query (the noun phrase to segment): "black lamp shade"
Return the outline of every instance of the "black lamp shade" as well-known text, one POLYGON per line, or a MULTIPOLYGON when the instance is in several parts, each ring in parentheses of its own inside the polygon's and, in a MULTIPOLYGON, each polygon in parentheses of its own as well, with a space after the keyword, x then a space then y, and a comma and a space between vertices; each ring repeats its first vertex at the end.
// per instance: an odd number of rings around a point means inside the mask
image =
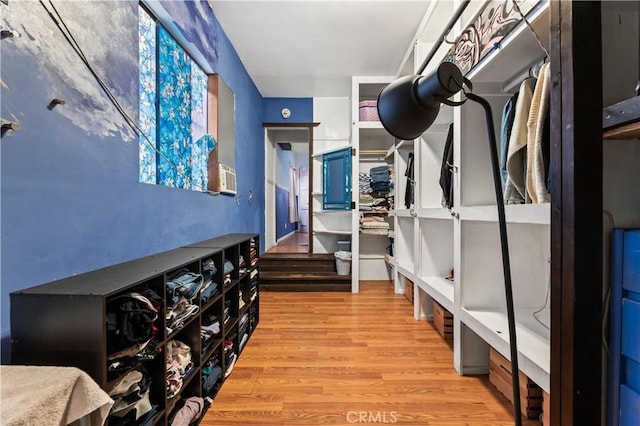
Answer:
POLYGON ((429 75, 425 76, 418 75, 402 77, 391 83, 382 90, 378 97, 377 107, 380 120, 387 131, 396 138, 403 140, 410 140, 419 137, 435 120, 438 114, 442 100, 450 97, 461 90, 463 83, 463 78, 460 70, 455 64, 448 62, 442 62, 436 70, 429 75))

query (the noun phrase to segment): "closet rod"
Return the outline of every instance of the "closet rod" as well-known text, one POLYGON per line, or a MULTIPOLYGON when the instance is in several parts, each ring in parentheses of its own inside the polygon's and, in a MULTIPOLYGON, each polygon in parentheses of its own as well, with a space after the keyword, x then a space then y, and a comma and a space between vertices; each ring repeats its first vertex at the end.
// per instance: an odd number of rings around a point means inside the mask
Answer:
POLYGON ((440 47, 455 24, 471 1, 472 0, 464 0, 460 5, 454 14, 449 21, 441 34, 427 55, 419 68, 417 72, 418 75, 422 74, 431 60, 435 55, 437 51, 440 47))
POLYGON ((548 62, 548 57, 543 57, 545 58, 539 59, 532 63, 527 67, 520 72, 513 78, 504 85, 502 89, 503 93, 511 93, 515 89, 517 90, 522 82, 529 77, 537 77, 536 72, 537 74, 544 63, 548 62))

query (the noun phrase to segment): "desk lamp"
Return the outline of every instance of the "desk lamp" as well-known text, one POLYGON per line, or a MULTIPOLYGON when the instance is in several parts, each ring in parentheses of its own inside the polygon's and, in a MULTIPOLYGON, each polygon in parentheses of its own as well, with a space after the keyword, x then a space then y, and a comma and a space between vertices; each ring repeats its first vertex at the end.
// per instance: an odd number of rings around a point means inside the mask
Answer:
POLYGON ((511 370, 515 426, 521 426, 518 358, 513 297, 504 203, 502 193, 502 185, 493 117, 490 105, 485 99, 472 93, 472 86, 468 79, 464 78, 459 68, 451 62, 443 62, 429 75, 417 75, 401 77, 384 88, 378 96, 377 108, 379 116, 384 128, 393 136, 402 140, 409 140, 417 138, 432 125, 438 114, 441 104, 459 106, 470 100, 479 104, 484 108, 488 135, 489 149, 498 216, 500 238, 509 335, 509 339, 512 369, 511 370), (458 102, 447 99, 463 90, 466 99, 458 102))

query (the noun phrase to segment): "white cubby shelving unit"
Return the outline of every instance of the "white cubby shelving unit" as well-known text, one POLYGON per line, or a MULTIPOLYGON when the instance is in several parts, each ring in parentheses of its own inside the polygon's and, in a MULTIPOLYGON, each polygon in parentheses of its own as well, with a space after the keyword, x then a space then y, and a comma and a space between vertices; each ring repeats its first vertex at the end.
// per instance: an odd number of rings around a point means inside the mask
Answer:
MULTIPOLYGON (((464 106, 452 108, 443 105, 435 123, 415 141, 397 141, 392 150, 396 165, 395 256, 394 286, 397 293, 404 293, 404 281, 409 278, 414 284, 414 315, 416 319, 430 319, 432 301, 436 301, 454 315, 453 365, 460 374, 482 374, 488 372, 490 346, 510 360, 509 339, 496 202, 492 178, 484 110, 476 103, 468 102, 464 106), (452 126, 455 172, 453 176, 454 204, 451 210, 443 207, 439 178, 448 130, 452 126), (414 154, 414 202, 408 206, 403 201, 407 181, 403 177, 409 153, 414 154)), ((546 392, 550 392, 550 204, 506 205, 506 214, 516 317, 519 369, 546 392)), ((511 83, 546 55, 524 22, 520 22, 501 42, 499 46, 480 61, 466 76, 473 82, 473 92, 486 98, 491 104, 496 131, 500 129, 503 107, 520 85, 511 83)), ((418 32, 406 55, 406 62, 399 70, 398 75, 415 73, 432 44, 422 40, 432 33, 439 34, 454 10, 454 2, 436 2, 429 9, 423 21, 424 30, 418 32)), ((521 6, 545 47, 549 49, 549 0, 527 2, 521 6)), ((474 16, 481 4, 471 4, 449 36, 454 39, 474 16)), ((425 73, 435 69, 450 48, 446 44, 438 50, 425 73)))
MULTIPOLYGON (((359 107, 361 101, 376 101, 379 92, 395 78, 388 76, 379 77, 352 77, 351 114, 352 118, 351 145, 355 150, 355 154, 352 164, 352 176, 353 198, 355 205, 352 215, 352 227, 353 231, 352 246, 352 291, 356 294, 359 290, 359 280, 389 280, 395 269, 395 259, 386 251, 391 243, 389 237, 395 232, 394 225, 393 210, 389 209, 389 215, 381 216, 389 225, 389 233, 381 234, 372 234, 360 229, 360 217, 371 213, 361 211, 359 196, 359 172, 369 173, 373 167, 388 166, 395 167, 396 157, 394 148, 396 140, 388 134, 379 121, 370 121, 360 120, 359 107)), ((390 195, 394 194, 392 189, 390 195)))

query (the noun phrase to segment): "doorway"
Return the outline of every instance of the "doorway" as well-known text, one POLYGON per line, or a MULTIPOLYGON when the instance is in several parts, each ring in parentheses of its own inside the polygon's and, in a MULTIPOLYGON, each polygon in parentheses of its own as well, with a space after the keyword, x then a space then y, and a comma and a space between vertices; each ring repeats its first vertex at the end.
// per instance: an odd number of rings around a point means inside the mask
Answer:
POLYGON ((312 125, 305 124, 287 125, 276 123, 265 123, 265 246, 267 253, 312 253, 309 236, 312 228, 310 199, 312 171, 310 156, 312 149, 312 125))

